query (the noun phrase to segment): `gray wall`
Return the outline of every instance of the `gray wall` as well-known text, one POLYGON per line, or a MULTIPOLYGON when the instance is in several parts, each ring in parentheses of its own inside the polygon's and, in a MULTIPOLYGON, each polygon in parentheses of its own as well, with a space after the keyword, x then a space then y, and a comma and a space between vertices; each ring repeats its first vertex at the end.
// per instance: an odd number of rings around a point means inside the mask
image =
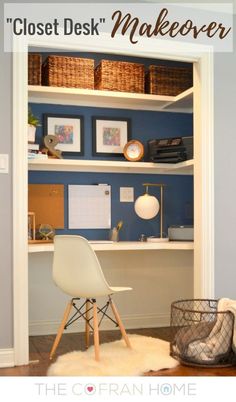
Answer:
MULTIPOLYGON (((10 159, 10 174, 0 174, 0 348, 7 348, 12 346, 13 342, 12 301, 13 297, 12 286, 12 208, 11 169, 11 156, 10 159)), ((11 119, 12 103, 11 66, 11 54, 3 53, 3 44, 1 40, 0 59, 0 120, 1 124, 0 139, 0 153, 7 153, 11 155, 12 141, 12 117, 11 119)), ((1 3, 1 30, 0 34, 3 39, 3 28, 2 18, 3 12, 1 3)))
MULTIPOLYGON (((215 240, 216 244, 215 257, 216 270, 215 275, 216 297, 231 297, 236 299, 236 270, 235 266, 236 256, 236 237, 235 232, 236 218, 234 194, 236 194, 235 163, 236 135, 235 131, 236 123, 236 109, 235 105, 236 93, 235 77, 236 65, 236 56, 235 51, 231 54, 215 54, 215 61, 215 240)), ((11 171, 9 175, 0 174, 0 221, 1 225, 0 236, 0 348, 11 348, 13 344, 12 277, 12 202, 11 171)), ((0 80, 1 95, 0 100, 0 119, 1 123, 0 144, 0 153, 11 153, 12 141, 12 105, 11 100, 12 82, 11 55, 3 53, 3 45, 1 41, 0 60, 1 73, 0 80)), ((2 25, 3 3, 1 0, 1 38, 3 38, 2 25)))
MULTIPOLYGON (((234 33, 234 53, 215 54, 215 117, 214 121, 215 127, 215 228, 215 288, 217 297, 227 297, 236 299, 236 198, 236 99, 236 80, 235 75, 236 67, 235 30, 234 33)), ((234 27, 236 22, 236 18, 234 15, 234 27)))

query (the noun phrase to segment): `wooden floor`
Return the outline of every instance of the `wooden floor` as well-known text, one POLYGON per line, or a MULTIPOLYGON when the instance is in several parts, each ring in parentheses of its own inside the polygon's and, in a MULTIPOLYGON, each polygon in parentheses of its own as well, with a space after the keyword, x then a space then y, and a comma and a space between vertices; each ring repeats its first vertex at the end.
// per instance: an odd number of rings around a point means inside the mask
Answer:
MULTIPOLYGON (((0 376, 46 376, 47 370, 51 362, 48 359, 49 354, 55 335, 49 335, 47 336, 38 336, 30 337, 30 358, 31 362, 29 365, 10 368, 0 369, 0 376)), ((173 369, 161 370, 157 372, 150 372, 144 375, 153 376, 236 376, 236 367, 220 368, 199 368, 180 365, 173 369)), ((57 356, 75 350, 84 350, 84 334, 78 333, 80 334, 64 334, 57 350, 57 356)), ((170 340, 168 330, 167 328, 154 328, 152 329, 138 329, 126 331, 129 333, 142 334, 140 335, 150 336, 166 340, 170 340)), ((120 331, 100 331, 100 342, 107 342, 120 339, 120 331)))

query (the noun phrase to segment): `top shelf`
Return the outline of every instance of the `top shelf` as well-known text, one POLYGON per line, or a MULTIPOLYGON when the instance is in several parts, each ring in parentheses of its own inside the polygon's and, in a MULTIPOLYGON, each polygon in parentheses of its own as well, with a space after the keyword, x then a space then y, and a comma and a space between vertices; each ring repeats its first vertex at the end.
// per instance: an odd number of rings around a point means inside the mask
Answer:
POLYGON ((191 113, 193 112, 193 87, 176 96, 168 96, 119 92, 71 88, 58 87, 36 86, 28 86, 28 101, 34 103, 44 103, 69 105, 101 107, 137 110, 160 111, 191 113))

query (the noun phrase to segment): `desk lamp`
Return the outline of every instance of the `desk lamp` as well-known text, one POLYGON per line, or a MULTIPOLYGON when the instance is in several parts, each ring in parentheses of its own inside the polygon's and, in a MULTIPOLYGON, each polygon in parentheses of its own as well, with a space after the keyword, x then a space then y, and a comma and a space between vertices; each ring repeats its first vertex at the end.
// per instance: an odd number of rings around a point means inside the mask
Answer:
POLYGON ((163 202, 164 184, 148 183, 143 183, 143 186, 145 186, 145 193, 141 196, 139 196, 135 202, 134 208, 136 213, 140 218, 148 220, 154 218, 160 212, 160 237, 152 237, 148 238, 148 241, 161 242, 168 241, 169 239, 163 236, 163 202), (160 187, 160 203, 156 197, 149 194, 148 190, 150 186, 160 187))

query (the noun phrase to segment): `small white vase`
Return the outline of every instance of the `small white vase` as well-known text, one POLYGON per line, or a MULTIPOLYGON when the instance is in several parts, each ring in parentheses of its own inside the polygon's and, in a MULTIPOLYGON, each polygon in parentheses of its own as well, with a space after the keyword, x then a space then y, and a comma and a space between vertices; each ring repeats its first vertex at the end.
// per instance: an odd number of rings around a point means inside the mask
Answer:
POLYGON ((32 125, 28 124, 28 143, 35 143, 35 137, 36 131, 36 127, 32 125))

